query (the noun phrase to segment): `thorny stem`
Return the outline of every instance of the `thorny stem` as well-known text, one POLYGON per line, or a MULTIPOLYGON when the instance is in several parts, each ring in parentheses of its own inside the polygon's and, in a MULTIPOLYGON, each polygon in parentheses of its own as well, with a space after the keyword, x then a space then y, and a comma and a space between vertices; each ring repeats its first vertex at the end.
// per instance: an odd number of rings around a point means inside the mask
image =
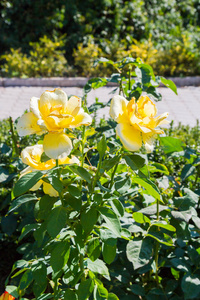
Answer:
POLYGON ((17 142, 16 137, 14 131, 12 118, 10 116, 9 118, 10 128, 11 130, 12 138, 14 145, 16 155, 20 156, 19 155, 19 150, 17 146, 17 142))

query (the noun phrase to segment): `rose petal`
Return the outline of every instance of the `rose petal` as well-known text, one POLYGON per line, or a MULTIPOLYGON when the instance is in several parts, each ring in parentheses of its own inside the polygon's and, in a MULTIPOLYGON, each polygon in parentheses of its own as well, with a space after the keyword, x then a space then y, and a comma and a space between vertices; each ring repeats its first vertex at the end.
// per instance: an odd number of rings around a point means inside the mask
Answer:
POLYGON ((52 197, 58 197, 59 195, 57 191, 51 186, 52 185, 44 181, 43 182, 43 190, 45 194, 47 194, 52 197))
POLYGON ((123 97, 119 95, 115 95, 111 101, 110 110, 110 115, 115 121, 119 123, 123 122, 127 122, 128 121, 127 106, 129 102, 123 97))
POLYGON ((39 108, 39 101, 40 99, 36 97, 32 97, 30 101, 30 109, 38 119, 41 118, 41 114, 39 108))
POLYGON ((43 149, 43 145, 38 144, 36 145, 27 147, 22 151, 21 155, 23 163, 24 163, 33 168, 37 170, 48 170, 54 167, 56 164, 55 160, 51 159, 46 161, 47 162, 41 162, 41 157, 44 151, 43 149))
POLYGON ((29 113, 26 113, 20 117, 16 126, 19 136, 23 136, 32 134, 36 134, 35 133, 40 135, 41 134, 45 132, 43 131, 37 123, 38 119, 32 112, 27 112, 29 113))
POLYGON ((39 189, 43 183, 43 180, 42 179, 40 180, 31 188, 30 187, 30 191, 35 191, 39 189))
POLYGON ((66 94, 63 90, 56 88, 55 90, 51 91, 45 91, 41 96, 39 102, 39 109, 43 117, 48 116, 52 111, 53 110, 60 108, 62 109, 62 113, 64 113, 66 109, 67 105, 67 101, 68 99, 66 94))
POLYGON ((81 98, 76 96, 72 96, 72 98, 71 96, 69 100, 68 100, 66 109, 67 113, 72 115, 75 116, 77 115, 81 107, 82 98, 81 100, 81 98))
POLYGON ((70 158, 67 156, 61 157, 60 156, 58 161, 59 165, 62 164, 78 164, 79 166, 80 162, 79 159, 76 157, 72 155, 72 157, 70 158))
POLYGON ((144 117, 154 117, 157 113, 157 109, 155 105, 150 99, 148 96, 141 96, 138 100, 137 102, 138 112, 140 114, 144 117))
POLYGON ((49 133, 44 137, 43 144, 44 150, 47 156, 51 158, 58 159, 60 155, 64 155, 68 156, 70 153, 72 149, 72 145, 71 141, 68 136, 65 133, 61 132, 63 133, 52 132, 54 133, 49 133))
POLYGON ((136 151, 140 149, 142 145, 142 139, 141 132, 129 124, 125 123, 119 123, 116 128, 116 132, 120 139, 124 147, 128 150, 132 151, 136 151))
POLYGON ((82 125, 90 125, 92 123, 92 119, 90 115, 89 114, 84 112, 83 108, 82 107, 79 111, 79 112, 74 118, 74 122, 73 120, 69 126, 67 127, 72 128, 78 127, 82 125))
POLYGON ((145 134, 143 132, 142 136, 146 151, 148 152, 146 153, 151 153, 153 151, 154 147, 153 145, 156 135, 155 133, 151 133, 145 134))

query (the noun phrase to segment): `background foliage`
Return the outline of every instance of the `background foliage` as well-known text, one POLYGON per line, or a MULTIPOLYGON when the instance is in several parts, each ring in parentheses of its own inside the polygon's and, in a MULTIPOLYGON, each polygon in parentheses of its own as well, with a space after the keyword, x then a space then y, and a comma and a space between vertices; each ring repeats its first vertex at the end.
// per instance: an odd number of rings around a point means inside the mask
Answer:
MULTIPOLYGON (((200 74, 200 55, 198 50, 200 45, 200 0, 161 0, 141 1, 133 0, 129 1, 121 0, 98 0, 94 3, 90 0, 83 1, 61 0, 38 0, 34 1, 26 0, 19 1, 15 0, 3 0, 0 4, 0 25, 1 29, 0 36, 1 49, 0 54, 10 53, 11 56, 4 57, 1 61, 2 65, 12 57, 15 58, 19 51, 26 57, 31 57, 32 43, 38 42, 44 36, 53 41, 60 38, 65 34, 64 44, 58 46, 57 51, 62 50, 70 66, 76 65, 72 73, 64 61, 59 71, 60 76, 67 75, 76 75, 93 76, 93 71, 90 75, 91 57, 85 57, 85 52, 91 49, 93 44, 107 58, 115 60, 124 56, 123 51, 130 55, 143 57, 146 63, 152 63, 152 54, 156 62, 153 66, 159 75, 169 75, 178 76, 200 74), (84 57, 87 66, 82 70, 81 62, 76 60, 78 56, 84 57), (11 48, 18 52, 12 52, 11 48)), ((29 69, 25 71, 19 68, 17 72, 13 69, 8 71, 4 65, 1 72, 5 76, 41 76, 41 74, 35 74, 29 69)), ((45 45, 40 45, 43 49, 48 48, 48 39, 45 45)), ((44 76, 51 76, 47 70, 44 76)))

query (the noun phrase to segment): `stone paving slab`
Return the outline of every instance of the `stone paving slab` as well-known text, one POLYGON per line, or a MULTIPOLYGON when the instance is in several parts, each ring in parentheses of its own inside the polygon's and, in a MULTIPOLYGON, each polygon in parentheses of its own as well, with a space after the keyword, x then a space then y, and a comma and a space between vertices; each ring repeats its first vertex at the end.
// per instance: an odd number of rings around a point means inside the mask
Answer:
MULTIPOLYGON (((178 96, 171 91, 170 89, 161 87, 157 90, 162 94, 163 98, 161 102, 157 102, 158 114, 161 114, 165 112, 169 112, 169 121, 174 120, 174 124, 176 125, 180 122, 185 125, 195 126, 198 118, 199 121, 200 117, 200 87, 188 87, 178 88, 178 96)), ((0 103, 1 107, 0 114, 0 120, 5 119, 11 116, 14 120, 23 114, 25 110, 29 109, 29 104, 30 98, 34 96, 38 97, 46 90, 51 90, 59 86, 46 87, 42 86, 38 87, 28 86, 10 86, 8 87, 0 87, 0 103)), ((106 102, 114 96, 111 93, 114 87, 103 87, 96 90, 93 90, 89 93, 87 98, 88 106, 95 102, 95 98, 99 98, 99 102, 106 102)), ((83 89, 79 87, 61 87, 66 92, 68 96, 73 95, 79 96, 83 96, 83 89)), ((102 117, 109 118, 109 107, 102 108, 98 112, 98 118, 102 117)))

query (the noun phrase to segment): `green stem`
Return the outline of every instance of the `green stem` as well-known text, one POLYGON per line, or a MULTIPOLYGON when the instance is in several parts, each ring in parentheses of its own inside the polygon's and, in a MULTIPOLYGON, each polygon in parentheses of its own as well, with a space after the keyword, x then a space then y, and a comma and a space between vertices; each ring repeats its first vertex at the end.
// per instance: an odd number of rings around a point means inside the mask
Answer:
MULTIPOLYGON (((85 140, 85 131, 86 127, 83 125, 82 137, 81 144, 81 155, 82 153, 81 158, 81 167, 85 166, 84 165, 84 154, 85 140)), ((82 178, 80 181, 80 185, 79 185, 80 187, 81 192, 82 190, 82 178)))
MULTIPOLYGON (((56 161, 57 175, 57 176, 60 181, 61 175, 61 171, 59 166, 59 162, 57 158, 56 161)), ((59 192, 59 196, 63 206, 64 206, 63 200, 63 196, 62 193, 59 192)))
POLYGON ((123 147, 122 147, 120 151, 118 161, 115 166, 111 176, 110 186, 110 190, 112 188, 114 181, 114 177, 118 167, 121 157, 122 157, 123 147))
POLYGON ((129 66, 129 90, 131 90, 131 68, 129 66))
POLYGON ((57 173, 58 179, 60 179, 60 171, 58 159, 56 159, 56 163, 57 173))
MULTIPOLYGON (((156 272, 155 274, 157 286, 159 286, 158 269, 159 271, 158 261, 159 247, 159 243, 160 242, 156 241, 155 248, 155 256, 156 272)), ((159 200, 157 200, 157 211, 156 213, 157 217, 157 221, 159 221, 159 200)), ((159 228, 158 229, 159 231, 159 228)))
POLYGON ((9 121, 10 125, 11 133, 14 146, 16 155, 19 156, 19 150, 17 146, 17 141, 14 131, 12 118, 10 117, 9 116, 9 121))
POLYGON ((83 125, 82 139, 81 144, 81 151, 82 155, 81 160, 81 165, 83 168, 84 162, 84 153, 85 139, 85 131, 86 127, 83 125))
POLYGON ((83 254, 80 254, 80 269, 82 273, 83 271, 83 274, 81 280, 82 281, 86 280, 85 279, 84 267, 84 263, 83 254))
POLYGON ((119 94, 120 96, 122 92, 123 93, 122 79, 121 77, 119 88, 119 94))
POLYGON ((91 199, 92 194, 93 196, 95 185, 96 187, 96 183, 99 177, 99 174, 100 170, 103 157, 100 157, 99 159, 99 163, 98 164, 96 173, 93 180, 92 185, 90 196, 91 199))

